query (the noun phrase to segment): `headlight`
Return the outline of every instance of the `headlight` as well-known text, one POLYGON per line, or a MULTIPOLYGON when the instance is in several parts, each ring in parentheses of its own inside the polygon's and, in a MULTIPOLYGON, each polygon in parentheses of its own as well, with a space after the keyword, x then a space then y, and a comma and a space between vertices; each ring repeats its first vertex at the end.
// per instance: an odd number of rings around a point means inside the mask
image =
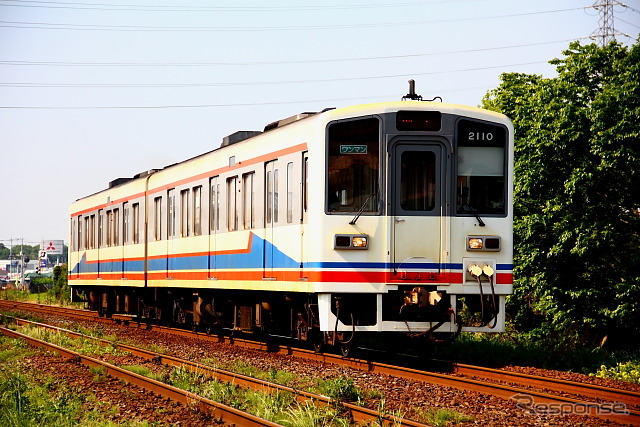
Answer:
POLYGON ((498 236, 467 236, 467 250, 472 251, 496 251, 496 252, 501 250, 501 238, 498 236))
POLYGON ((369 235, 358 235, 338 234, 334 236, 334 249, 360 249, 358 250, 368 249, 369 235))
POLYGON ((483 239, 481 238, 469 238, 468 241, 468 248, 471 249, 482 249, 483 247, 483 239))

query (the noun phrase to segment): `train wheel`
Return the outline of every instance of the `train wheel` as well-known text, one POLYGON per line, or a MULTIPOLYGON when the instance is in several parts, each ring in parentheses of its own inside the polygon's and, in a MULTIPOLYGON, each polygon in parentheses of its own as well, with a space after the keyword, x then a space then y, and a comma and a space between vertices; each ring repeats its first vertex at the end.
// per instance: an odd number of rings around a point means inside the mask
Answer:
POLYGON ((340 354, 344 357, 348 357, 351 355, 352 351, 352 347, 351 342, 347 343, 341 343, 339 344, 340 350, 340 354))
POLYGON ((344 357, 348 357, 353 356, 357 347, 356 343, 355 335, 352 331, 352 333, 338 333, 336 339, 337 337, 337 344, 340 350, 340 354, 344 357))
POLYGON ((320 331, 317 329, 313 329, 309 332, 310 336, 310 340, 312 344, 314 352, 320 353, 323 351, 324 343, 324 334, 320 331))

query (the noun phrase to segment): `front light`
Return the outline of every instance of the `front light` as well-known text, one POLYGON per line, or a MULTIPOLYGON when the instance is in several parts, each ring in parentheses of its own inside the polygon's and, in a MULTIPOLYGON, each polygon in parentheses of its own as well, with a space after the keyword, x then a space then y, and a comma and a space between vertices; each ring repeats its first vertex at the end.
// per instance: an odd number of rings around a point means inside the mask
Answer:
POLYGON ((368 235, 335 234, 334 237, 334 249, 351 249, 364 250, 368 249, 368 235))
POLYGON ((366 248, 368 245, 368 238, 365 236, 354 236, 352 242, 352 246, 355 248, 366 248))
POLYGON ((501 238, 498 236, 467 236, 467 251, 486 251, 497 252, 501 250, 501 238))
POLYGON ((468 248, 471 249, 482 249, 483 247, 483 239, 481 238, 474 238, 470 237, 469 239, 468 237, 468 248))

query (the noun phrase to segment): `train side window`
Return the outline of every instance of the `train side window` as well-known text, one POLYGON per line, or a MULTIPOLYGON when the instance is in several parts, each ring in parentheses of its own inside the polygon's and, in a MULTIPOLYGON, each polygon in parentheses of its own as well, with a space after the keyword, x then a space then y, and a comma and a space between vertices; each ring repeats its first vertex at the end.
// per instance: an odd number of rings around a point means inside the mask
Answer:
POLYGON ((237 192, 238 178, 239 177, 235 176, 227 179, 227 227, 229 231, 233 231, 238 230, 238 223, 237 200, 237 192))
POLYGON ((306 214, 309 204, 309 158, 305 153, 304 158, 303 167, 302 176, 303 174, 302 181, 304 184, 301 190, 304 194, 302 198, 302 208, 306 214))
POLYGON ((273 172, 273 222, 278 224, 279 218, 279 172, 277 168, 273 172))
POLYGON ((98 248, 100 248, 104 247, 104 212, 102 209, 98 211, 98 248))
POLYGON ((218 177, 214 177, 210 179, 210 195, 209 199, 210 203, 209 209, 210 231, 215 231, 219 230, 219 208, 220 186, 217 182, 218 177))
POLYGON ((76 219, 72 217, 70 223, 70 233, 71 239, 70 238, 69 252, 73 252, 77 250, 76 237, 76 219))
POLYGON ((181 203, 180 207, 181 207, 180 215, 181 223, 181 237, 186 237, 190 235, 190 206, 189 202, 190 194, 190 190, 186 189, 181 191, 180 195, 181 203))
POLYGON ((254 182, 255 172, 251 172, 249 173, 243 174, 242 180, 243 192, 243 223, 244 229, 253 229, 255 226, 255 217, 254 210, 255 206, 254 193, 254 182))
POLYGON ((89 229, 89 245, 90 249, 95 249, 95 218, 95 214, 94 214, 89 217, 90 222, 89 229))
POLYGON ((167 213, 167 238, 171 238, 176 236, 176 217, 175 194, 175 189, 169 189, 167 195, 168 204, 167 213))
POLYGON ((294 187, 294 166, 292 162, 287 163, 287 172, 286 181, 287 191, 287 204, 286 219, 287 223, 293 223, 293 209, 294 187))
POLYGON ((202 234, 201 219, 201 202, 202 186, 198 186, 193 188, 193 235, 197 236, 202 234))
POLYGON ((112 232, 111 230, 113 226, 113 214, 111 210, 106 211, 106 246, 108 247, 112 246, 112 232))
POLYGON ((162 239, 162 220, 161 222, 162 216, 162 196, 154 198, 154 238, 157 242, 162 239))
POLYGON ((78 233, 78 249, 80 250, 84 249, 83 244, 83 231, 82 229, 83 225, 82 216, 78 216, 78 221, 77 225, 78 233))
POLYGON ((133 244, 139 244, 140 224, 140 216, 139 203, 132 204, 132 212, 133 230, 132 232, 133 244))
POLYGON ((123 240, 123 245, 126 244, 130 243, 130 234, 129 230, 130 220, 130 210, 128 202, 124 202, 123 205, 123 234, 122 232, 123 240))
POLYGON ((266 213, 266 224, 274 224, 278 223, 279 217, 279 185, 278 170, 276 167, 276 160, 265 164, 266 177, 265 186, 265 195, 266 201, 265 205, 266 213))
POLYGON ((112 230, 113 234, 112 243, 113 246, 118 246, 120 242, 119 226, 120 222, 120 214, 119 209, 113 209, 113 225, 112 230))
POLYGON ((328 126, 328 142, 326 196, 326 210, 330 213, 347 213, 359 212, 376 214, 380 212, 378 200, 378 184, 380 180, 380 121, 376 118, 371 117, 362 119, 333 123, 328 126))
POLYGON ((273 170, 267 170, 266 175, 266 223, 270 225, 273 221, 272 219, 273 207, 273 170))

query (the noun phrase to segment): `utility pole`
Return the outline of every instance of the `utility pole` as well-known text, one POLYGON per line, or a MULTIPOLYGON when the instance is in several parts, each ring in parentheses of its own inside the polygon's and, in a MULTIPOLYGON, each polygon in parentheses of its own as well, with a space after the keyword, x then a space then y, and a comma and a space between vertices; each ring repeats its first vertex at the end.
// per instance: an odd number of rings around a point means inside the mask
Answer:
POLYGON ((599 28, 592 33, 590 37, 592 39, 598 44, 603 47, 609 44, 610 42, 615 40, 616 31, 614 25, 614 18, 613 7, 621 4, 617 1, 613 0, 597 0, 592 7, 598 11, 599 19, 599 28))

